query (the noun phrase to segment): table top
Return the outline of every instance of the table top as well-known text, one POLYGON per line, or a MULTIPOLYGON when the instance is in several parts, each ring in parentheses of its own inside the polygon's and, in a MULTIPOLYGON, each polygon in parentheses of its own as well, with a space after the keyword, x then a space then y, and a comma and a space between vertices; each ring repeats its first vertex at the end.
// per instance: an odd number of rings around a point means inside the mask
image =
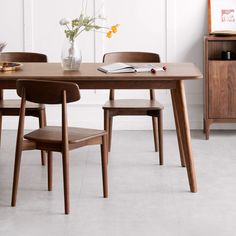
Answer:
POLYGON ((167 67, 167 71, 158 71, 157 73, 153 74, 149 72, 143 73, 125 73, 107 74, 99 71, 96 69, 104 64, 98 63, 82 63, 79 71, 63 71, 60 63, 23 63, 23 67, 22 70, 10 72, 0 72, 0 81, 3 79, 13 80, 23 78, 33 78, 38 79, 43 78, 47 78, 60 80, 73 78, 73 82, 75 79, 82 80, 92 79, 101 80, 106 80, 110 78, 122 80, 133 79, 137 80, 145 78, 145 80, 156 80, 154 79, 163 80, 185 80, 202 78, 202 75, 198 68, 192 63, 167 63, 163 64, 157 63, 152 64, 160 66, 164 65, 167 67))
MULTIPOLYGON (((192 80, 202 78, 202 75, 198 68, 192 63, 153 63, 153 65, 160 66, 167 66, 167 71, 159 71, 154 74, 149 72, 143 73, 125 73, 107 74, 97 70, 97 68, 105 64, 99 63, 82 63, 79 71, 63 71, 60 63, 23 63, 22 70, 9 72, 0 72, 0 89, 15 89, 17 79, 33 79, 52 80, 74 82, 78 84, 80 88, 85 89, 143 89, 152 88, 167 89, 174 88, 177 81, 186 80, 192 80)), ((131 64, 137 64, 136 62, 131 64)))

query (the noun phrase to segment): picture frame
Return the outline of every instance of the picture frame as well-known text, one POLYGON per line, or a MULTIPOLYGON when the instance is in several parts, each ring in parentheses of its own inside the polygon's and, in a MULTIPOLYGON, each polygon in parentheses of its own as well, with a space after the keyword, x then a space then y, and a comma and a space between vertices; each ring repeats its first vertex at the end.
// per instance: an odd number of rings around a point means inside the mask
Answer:
POLYGON ((236 35, 236 1, 234 0, 208 0, 208 33, 218 35, 216 34, 229 35, 236 35))

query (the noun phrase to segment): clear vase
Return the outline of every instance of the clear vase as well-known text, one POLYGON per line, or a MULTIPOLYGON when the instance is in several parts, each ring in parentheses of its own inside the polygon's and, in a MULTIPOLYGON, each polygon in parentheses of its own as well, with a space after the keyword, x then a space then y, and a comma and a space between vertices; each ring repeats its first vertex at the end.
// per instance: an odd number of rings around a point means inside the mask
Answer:
POLYGON ((64 43, 61 56, 62 66, 65 71, 75 71, 79 70, 82 59, 81 51, 78 46, 77 41, 71 41, 67 39, 64 43))

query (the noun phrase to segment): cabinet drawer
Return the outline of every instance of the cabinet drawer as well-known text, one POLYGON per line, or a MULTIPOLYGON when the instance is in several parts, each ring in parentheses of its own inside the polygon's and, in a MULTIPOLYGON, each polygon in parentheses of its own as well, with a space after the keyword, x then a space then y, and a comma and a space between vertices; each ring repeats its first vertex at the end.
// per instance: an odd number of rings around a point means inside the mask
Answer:
POLYGON ((208 86, 209 112, 209 118, 216 119, 236 118, 236 61, 218 61, 210 60, 209 63, 208 72, 209 88, 208 86))

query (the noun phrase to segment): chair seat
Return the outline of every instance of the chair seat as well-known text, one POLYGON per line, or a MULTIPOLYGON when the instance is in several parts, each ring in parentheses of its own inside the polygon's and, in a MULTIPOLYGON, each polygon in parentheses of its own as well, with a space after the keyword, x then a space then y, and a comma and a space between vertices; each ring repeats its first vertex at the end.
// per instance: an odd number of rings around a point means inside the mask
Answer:
POLYGON ((107 101, 103 107, 103 109, 136 109, 153 110, 160 110, 164 108, 162 104, 155 100, 145 99, 114 99, 116 100, 111 100, 107 101))
MULTIPOLYGON (((0 100, 0 109, 20 109, 21 104, 21 100, 19 99, 3 99, 5 100, 0 100)), ((36 110, 40 109, 44 109, 46 107, 42 104, 40 104, 29 102, 27 100, 26 105, 26 109, 36 109, 36 110)))
MULTIPOLYGON (((62 142, 62 128, 57 126, 46 126, 48 127, 41 128, 27 134, 23 136, 26 139, 37 142, 57 143, 57 144, 62 142)), ((90 129, 82 128, 68 127, 68 134, 69 144, 85 141, 89 139, 98 137, 102 136, 107 133, 106 132, 102 130, 90 129)))

